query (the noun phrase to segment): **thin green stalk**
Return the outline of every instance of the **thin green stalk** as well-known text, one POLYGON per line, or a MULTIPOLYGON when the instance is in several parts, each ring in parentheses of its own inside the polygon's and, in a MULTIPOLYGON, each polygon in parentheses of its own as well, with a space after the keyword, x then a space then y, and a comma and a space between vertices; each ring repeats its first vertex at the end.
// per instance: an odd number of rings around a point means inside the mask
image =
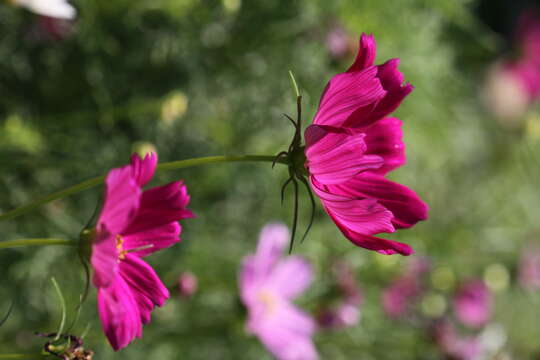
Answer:
POLYGON ((0 241, 0 249, 12 248, 16 247, 29 246, 34 246, 57 245, 76 245, 76 242, 69 240, 64 239, 48 238, 34 238, 32 239, 21 239, 4 241, 0 241))
MULTIPOLYGON (((27 204, 6 212, 0 215, 0 221, 8 220, 19 216, 49 202, 66 197, 91 188, 101 184, 104 180, 105 176, 100 176, 82 182, 78 184, 39 198, 27 204)), ((214 156, 190 159, 169 162, 158 164, 157 171, 165 171, 203 165, 215 163, 236 162, 274 162, 275 156, 270 155, 241 155, 237 156, 214 156)), ((275 163, 287 164, 286 159, 278 159, 275 163)))

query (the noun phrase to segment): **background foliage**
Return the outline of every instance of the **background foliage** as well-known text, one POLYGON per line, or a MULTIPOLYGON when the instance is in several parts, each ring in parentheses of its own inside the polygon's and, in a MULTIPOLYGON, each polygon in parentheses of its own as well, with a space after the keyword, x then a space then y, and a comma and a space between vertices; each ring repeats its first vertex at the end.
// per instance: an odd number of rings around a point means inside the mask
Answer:
MULTIPOLYGON (((485 276, 495 292, 496 310, 492 322, 503 325, 507 338, 503 352, 519 360, 540 357, 540 296, 525 292, 515 283, 519 253, 528 245, 538 243, 539 134, 533 130, 539 115, 532 111, 519 129, 509 130, 497 123, 479 97, 487 66, 509 48, 508 32, 521 4, 517 1, 509 11, 470 0, 413 0, 386 2, 375 0, 308 1, 174 0, 73 1, 79 15, 68 35, 61 39, 45 33, 36 15, 2 4, 0 11, 0 211, 6 211, 38 196, 104 173, 112 167, 126 163, 132 151, 152 144, 163 161, 218 154, 274 154, 287 146, 293 130, 281 114, 295 112, 287 71, 293 69, 301 86, 306 114, 313 116, 320 93, 331 76, 346 69, 352 57, 332 58, 325 44, 326 35, 337 23, 355 38, 362 32, 373 33, 378 41, 378 62, 400 56, 402 73, 416 88, 396 113, 403 121, 409 163, 391 176, 414 189, 431 205, 430 220, 391 237, 411 244, 419 255, 429 256, 435 270, 447 275, 428 277, 426 299, 438 299, 434 310, 429 301, 419 301, 418 310, 426 319, 451 312, 449 298, 462 279, 485 276), (506 19, 498 30, 488 27, 494 16, 506 19)), ((279 187, 286 176, 285 169, 271 169, 268 163, 201 167, 160 174, 154 184, 184 178, 192 197, 191 206, 198 218, 184 222, 183 242, 171 250, 153 255, 149 260, 172 290, 172 300, 154 313, 152 324, 144 328, 144 337, 116 355, 107 344, 97 319, 93 289, 72 332, 78 334, 91 324, 84 343, 98 354, 97 359, 258 359, 269 358, 262 346, 244 331, 244 313, 238 299, 236 280, 241 257, 254 250, 260 228, 269 220, 290 222, 292 197, 280 206, 279 187), (175 291, 177 276, 183 271, 191 271, 199 278, 199 290, 191 299, 179 299, 175 291)), ((293 251, 313 261, 317 279, 299 303, 313 313, 334 289, 330 267, 337 260, 351 264, 365 296, 360 324, 344 330, 322 330, 314 339, 323 359, 439 359, 443 358, 418 320, 389 321, 380 308, 380 291, 401 271, 406 260, 396 256, 388 257, 356 248, 345 239, 319 207, 310 237, 293 251)), ((0 353, 38 350, 44 342, 32 333, 55 331, 60 320, 59 305, 49 278, 55 276, 67 297, 71 321, 84 285, 84 274, 71 248, 46 247, 0 251, 0 313, 15 303, 10 319, 0 329, 0 353)), ((33 237, 76 238, 94 211, 100 191, 90 190, 2 224, 0 240, 33 237)), ((303 197, 302 223, 308 222, 309 202, 303 197)))

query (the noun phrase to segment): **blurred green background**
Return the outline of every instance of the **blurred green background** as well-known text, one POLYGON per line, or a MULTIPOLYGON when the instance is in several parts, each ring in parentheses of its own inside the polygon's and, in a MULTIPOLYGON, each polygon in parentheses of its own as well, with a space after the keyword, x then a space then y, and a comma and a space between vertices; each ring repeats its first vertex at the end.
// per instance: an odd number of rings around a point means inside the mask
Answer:
MULTIPOLYGON (((451 297, 462 278, 484 278, 494 293, 496 306, 491 323, 503 326, 506 341, 492 359, 540 359, 540 295, 522 290, 516 280, 520 254, 525 248, 540 243, 538 193, 540 137, 538 112, 532 107, 511 128, 495 118, 480 96, 489 65, 512 49, 509 33, 523 2, 507 7, 470 0, 413 0, 386 2, 375 0, 257 0, 176 0, 104 1, 72 1, 79 13, 74 23, 63 23, 60 32, 50 33, 37 15, 1 3, 0 9, 0 213, 40 196, 100 174, 128 162, 131 151, 155 147, 162 162, 218 154, 275 154, 287 147, 294 131, 281 113, 294 114, 294 99, 287 73, 290 68, 295 73, 304 97, 304 111, 310 118, 315 112, 320 93, 331 76, 348 68, 356 50, 335 56, 328 50, 327 35, 340 27, 355 44, 361 32, 373 33, 378 43, 377 64, 394 57, 401 58, 400 70, 416 88, 395 114, 402 119, 409 163, 391 174, 392 179, 412 187, 430 206, 430 220, 389 237, 411 244, 418 255, 430 257, 434 271, 426 280, 426 289, 413 318, 390 320, 381 309, 381 292, 407 264, 405 257, 380 255, 356 247, 346 240, 318 205, 314 226, 307 240, 293 250, 313 262, 316 274, 313 284, 298 303, 313 314, 335 293, 331 269, 336 260, 351 265, 364 295, 359 324, 343 330, 321 329, 313 339, 323 359, 445 359, 426 331, 428 320, 452 314, 451 297)), ((158 174, 152 185, 184 178, 192 197, 190 207, 198 217, 183 222, 182 243, 148 259, 171 290, 171 301, 153 313, 153 322, 144 328, 144 338, 115 354, 102 334, 95 307, 95 292, 93 288, 72 333, 79 335, 90 325, 84 344, 96 352, 96 359, 271 359, 261 344, 244 329, 245 314, 237 296, 237 272, 243 256, 254 251, 260 228, 269 221, 291 222, 292 195, 280 206, 279 189, 287 174, 284 168, 261 162, 208 166, 158 174), (177 295, 176 280, 183 270, 196 274, 200 287, 193 297, 183 300, 177 295)), ((84 288, 84 273, 72 248, 50 247, 0 250, 0 313, 5 313, 14 300, 13 312, 0 329, 0 353, 39 351, 45 341, 33 332, 55 332, 60 320, 60 307, 49 278, 56 277, 68 302, 68 321, 74 320, 79 296, 84 288)), ((0 240, 35 237, 76 238, 93 213, 101 189, 93 189, 53 203, 18 218, 0 223, 0 240)), ((309 200, 302 196, 301 231, 309 218, 309 200)))

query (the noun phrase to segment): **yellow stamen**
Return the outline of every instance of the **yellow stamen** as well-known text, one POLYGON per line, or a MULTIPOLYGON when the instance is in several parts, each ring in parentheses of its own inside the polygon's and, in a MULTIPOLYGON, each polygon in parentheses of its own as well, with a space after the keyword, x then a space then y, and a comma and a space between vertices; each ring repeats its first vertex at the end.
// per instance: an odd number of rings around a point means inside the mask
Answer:
POLYGON ((116 246, 118 253, 118 259, 120 260, 124 260, 127 253, 127 252, 123 247, 124 240, 120 234, 117 234, 116 237, 116 246))
POLYGON ((266 310, 269 314, 273 313, 277 305, 276 296, 271 292, 267 290, 263 290, 258 293, 258 298, 265 306, 266 310))

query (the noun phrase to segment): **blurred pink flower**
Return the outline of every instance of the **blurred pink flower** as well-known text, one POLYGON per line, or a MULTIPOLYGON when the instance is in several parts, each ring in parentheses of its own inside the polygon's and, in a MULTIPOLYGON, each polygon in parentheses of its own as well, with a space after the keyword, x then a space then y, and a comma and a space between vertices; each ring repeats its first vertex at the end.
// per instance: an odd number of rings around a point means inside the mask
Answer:
POLYGON ((514 63, 508 65, 508 70, 514 73, 515 77, 520 79, 523 86, 529 97, 530 101, 537 101, 540 95, 540 12, 531 9, 523 13, 520 19, 516 36, 516 41, 519 45, 521 49, 521 57, 514 63))
POLYGON ((319 312, 317 317, 318 323, 321 327, 328 328, 341 328, 354 326, 360 321, 360 309, 363 299, 362 294, 352 270, 345 262, 338 262, 334 268, 339 302, 337 306, 331 307, 324 307, 319 312))
POLYGON ((104 332, 115 351, 127 346, 135 337, 142 337, 142 323, 149 323, 151 312, 156 305, 161 306, 169 296, 169 292, 152 268, 141 258, 161 249, 171 246, 180 240, 181 228, 177 220, 193 217, 192 213, 186 209, 189 199, 185 185, 180 181, 142 191, 142 187, 149 182, 153 175, 157 164, 157 156, 153 153, 142 159, 134 153, 130 164, 110 171, 105 180, 105 188, 104 203, 95 230, 95 237, 92 244, 91 264, 94 270, 93 283, 98 289, 98 309, 104 332))
POLYGON ((420 257, 411 259, 404 274, 396 278, 387 288, 383 290, 382 297, 382 303, 385 313, 392 318, 402 318, 418 300, 424 291, 423 284, 423 280, 422 276, 429 271, 430 267, 429 261, 425 258, 420 257))
POLYGON ((383 290, 382 299, 383 309, 388 316, 392 318, 399 318, 405 315, 413 303, 417 300, 421 293, 421 288, 419 283, 416 279, 408 277, 400 277, 391 284, 390 286, 383 290))
POLYGON ((483 352, 481 343, 477 337, 470 336, 468 337, 460 337, 451 323, 443 319, 436 323, 433 330, 435 342, 444 354, 455 360, 479 360, 483 352))
POLYGON ((306 146, 305 151, 306 161, 305 165, 309 172, 311 187, 321 200, 326 211, 345 236, 356 245, 383 253, 408 255, 412 253, 411 247, 405 244, 372 236, 382 232, 394 232, 400 228, 407 228, 427 218, 428 207, 414 192, 402 185, 389 181, 384 177, 387 173, 405 163, 405 147, 402 141, 401 120, 387 117, 414 88, 409 84, 403 85, 403 76, 397 68, 400 59, 392 59, 381 65, 373 65, 376 49, 374 37, 363 34, 360 39, 360 48, 355 61, 348 71, 333 77, 322 94, 318 110, 311 125, 305 131, 306 146))
MULTIPOLYGON (((485 96, 491 110, 502 119, 517 119, 525 113, 529 105, 540 99, 540 13, 536 10, 527 10, 520 18, 515 35, 515 44, 520 50, 519 58, 512 60, 504 60, 494 65, 488 74, 485 96)), ((509 125, 518 125, 511 122, 504 122, 509 125)))
POLYGON ((326 36, 326 46, 330 55, 334 58, 340 58, 348 55, 350 48, 350 38, 346 31, 339 25, 333 25, 329 31, 326 36))
POLYGON ((197 290, 198 284, 197 277, 193 274, 189 272, 183 272, 179 277, 178 281, 178 285, 179 295, 182 297, 191 297, 197 290))
POLYGON ((288 241, 289 236, 287 228, 280 224, 271 224, 264 227, 261 232, 256 253, 245 257, 239 275, 239 285, 241 299, 248 311, 247 330, 256 335, 266 348, 279 360, 309 360, 318 358, 317 352, 312 341, 311 337, 315 330, 315 324, 310 316, 296 307, 291 301, 308 287, 312 278, 312 271, 309 263, 297 256, 290 256, 280 259, 282 252, 288 241))
POLYGON ((454 309, 458 320, 463 324, 469 327, 476 328, 482 327, 488 322, 491 316, 492 302, 492 296, 486 285, 480 280, 470 280, 460 286, 454 299, 454 309))
POLYGON ((521 286, 530 291, 536 291, 540 290, 540 251, 532 249, 529 249, 522 254, 519 265, 519 271, 518 276, 521 286))

